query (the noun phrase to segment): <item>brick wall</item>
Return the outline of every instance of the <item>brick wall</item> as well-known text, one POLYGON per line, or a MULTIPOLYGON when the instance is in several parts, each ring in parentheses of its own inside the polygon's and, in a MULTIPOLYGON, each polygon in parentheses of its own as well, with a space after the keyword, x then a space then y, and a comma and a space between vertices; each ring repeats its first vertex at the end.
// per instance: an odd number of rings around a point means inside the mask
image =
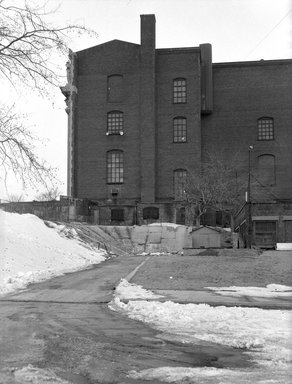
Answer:
POLYGON ((118 186, 121 190, 120 195, 135 199, 139 197, 139 160, 140 156, 137 144, 139 140, 139 79, 140 75, 139 68, 139 46, 114 40, 114 41, 78 53, 78 100, 77 123, 77 138, 76 142, 77 154, 77 168, 76 172, 77 186, 77 196, 81 198, 98 199, 105 199, 110 197, 110 192, 116 185, 106 185, 106 152, 115 149, 124 150, 124 184, 118 186), (124 92, 124 98, 122 102, 114 103, 107 102, 107 77, 113 74, 123 74, 124 92), (107 125, 107 112, 117 110, 124 112, 124 136, 106 135, 107 125))
POLYGON ((292 173, 286 171, 292 165, 292 137, 291 133, 292 117, 292 93, 291 89, 292 77, 292 61, 281 60, 269 62, 262 61, 258 62, 214 64, 213 69, 214 91, 214 109, 211 115, 202 117, 202 151, 204 159, 207 153, 219 152, 227 161, 234 162, 234 167, 237 167, 247 174, 248 160, 248 148, 250 144, 254 146, 251 156, 252 173, 257 174, 258 156, 264 154, 272 154, 276 156, 276 185, 270 189, 276 198, 290 198, 292 189, 292 173), (257 141, 257 119, 263 116, 274 117, 275 141, 257 141))
POLYGON ((186 169, 191 173, 196 172, 200 166, 201 152, 201 114, 200 71, 200 50, 194 49, 171 50, 166 49, 158 50, 157 55, 157 82, 156 86, 157 92, 157 193, 156 195, 157 199, 173 199, 173 170, 182 168, 186 169), (173 118, 178 116, 187 118, 187 143, 173 143, 173 118), (186 79, 187 83, 187 103, 181 104, 173 104, 173 80, 180 77, 186 79))

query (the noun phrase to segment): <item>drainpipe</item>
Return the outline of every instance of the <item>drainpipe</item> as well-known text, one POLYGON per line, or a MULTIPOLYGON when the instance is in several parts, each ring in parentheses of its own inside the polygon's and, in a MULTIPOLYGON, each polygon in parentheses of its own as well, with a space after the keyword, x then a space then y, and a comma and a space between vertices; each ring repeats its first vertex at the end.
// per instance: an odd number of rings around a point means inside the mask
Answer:
POLYGON ((247 224, 248 222, 248 229, 247 227, 248 233, 247 244, 248 248, 251 248, 253 242, 252 237, 253 228, 252 223, 252 215, 251 191, 251 151, 253 150, 253 146, 249 146, 248 153, 248 183, 247 194, 248 214, 248 219, 247 224))

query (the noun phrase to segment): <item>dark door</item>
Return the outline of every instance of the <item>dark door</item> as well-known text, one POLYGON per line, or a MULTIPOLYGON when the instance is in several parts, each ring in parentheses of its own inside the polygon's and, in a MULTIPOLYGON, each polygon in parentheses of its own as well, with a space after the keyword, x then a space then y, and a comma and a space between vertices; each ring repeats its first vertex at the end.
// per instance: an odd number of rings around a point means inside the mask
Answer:
POLYGON ((285 221, 285 242, 289 242, 288 243, 292 242, 292 220, 288 220, 290 221, 285 221))
POLYGON ((255 245, 265 248, 265 247, 269 248, 277 246, 276 245, 277 240, 276 237, 276 222, 274 221, 255 221, 254 233, 255 235, 255 245))

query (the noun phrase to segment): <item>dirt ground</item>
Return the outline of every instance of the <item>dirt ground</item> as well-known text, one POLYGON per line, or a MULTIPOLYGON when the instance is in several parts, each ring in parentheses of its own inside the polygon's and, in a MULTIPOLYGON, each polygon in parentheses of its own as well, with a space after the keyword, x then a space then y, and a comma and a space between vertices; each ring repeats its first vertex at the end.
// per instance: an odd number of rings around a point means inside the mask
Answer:
POLYGON ((167 255, 151 256, 147 262, 141 267, 131 280, 132 283, 142 285, 145 289, 170 290, 199 290, 208 286, 256 286, 263 287, 269 284, 279 284, 292 286, 292 251, 266 251, 260 254, 254 250, 207 250, 200 251, 203 255, 188 256, 174 255, 167 255))

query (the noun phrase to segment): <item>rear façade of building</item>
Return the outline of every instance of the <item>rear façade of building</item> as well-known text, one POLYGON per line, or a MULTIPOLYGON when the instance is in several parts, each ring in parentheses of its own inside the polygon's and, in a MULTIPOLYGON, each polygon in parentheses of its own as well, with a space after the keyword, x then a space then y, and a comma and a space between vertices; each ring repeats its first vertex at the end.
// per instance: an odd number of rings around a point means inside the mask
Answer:
MULTIPOLYGON (((156 49, 155 42, 155 15, 141 15, 141 45, 115 40, 77 52, 70 51, 67 67, 67 84, 61 89, 66 98, 68 121, 68 196, 90 201, 91 222, 104 225, 122 225, 145 224, 152 222, 172 222, 180 224, 194 225, 194 218, 187 208, 184 196, 184 183, 188 174, 197 175, 209 153, 219 155, 223 161, 239 165, 248 183, 248 173, 257 174, 262 187, 269 189, 269 196, 253 202, 251 190, 251 204, 243 204, 242 208, 235 217, 235 229, 239 232, 242 245, 246 245, 250 229, 254 244, 272 246, 277 242, 292 242, 292 60, 279 60, 220 63, 212 63, 212 48, 210 44, 202 44, 197 47, 156 49)), ((228 226, 228 218, 221 213, 210 210, 202 219, 202 224, 228 226)))

